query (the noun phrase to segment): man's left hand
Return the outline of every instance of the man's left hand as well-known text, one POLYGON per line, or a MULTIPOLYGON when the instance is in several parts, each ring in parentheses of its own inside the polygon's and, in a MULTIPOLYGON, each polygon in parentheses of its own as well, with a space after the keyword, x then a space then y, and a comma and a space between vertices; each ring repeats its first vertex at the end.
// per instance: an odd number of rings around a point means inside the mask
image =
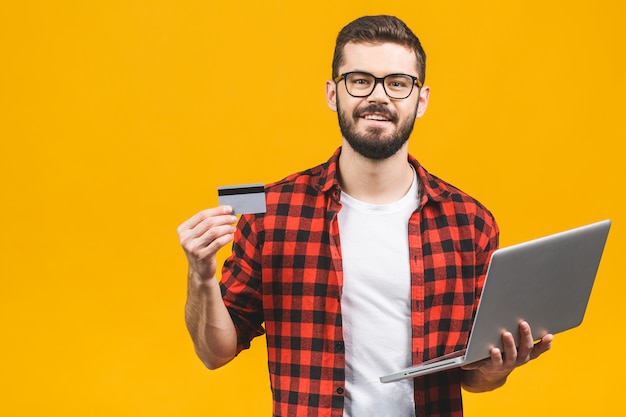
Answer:
POLYGON ((503 352, 498 348, 492 348, 490 352, 490 357, 483 360, 466 366, 462 368, 465 372, 463 378, 463 387, 469 391, 478 392, 491 390, 503 385, 507 377, 515 368, 525 364, 549 350, 553 339, 553 335, 549 334, 542 337, 538 343, 534 342, 530 326, 527 322, 524 321, 519 324, 519 346, 516 346, 513 334, 507 331, 503 333, 502 338, 503 352))

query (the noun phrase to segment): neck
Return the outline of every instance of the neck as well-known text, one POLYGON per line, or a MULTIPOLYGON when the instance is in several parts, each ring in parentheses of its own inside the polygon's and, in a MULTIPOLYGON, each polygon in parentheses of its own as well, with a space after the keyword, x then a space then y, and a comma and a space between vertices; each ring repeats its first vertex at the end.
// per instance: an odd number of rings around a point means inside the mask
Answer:
POLYGON ((384 160, 374 160, 366 158, 356 152, 344 141, 341 154, 339 158, 339 181, 343 191, 357 199, 372 204, 389 204, 402 198, 410 189, 413 179, 413 170, 408 161, 407 143, 393 156, 384 160))

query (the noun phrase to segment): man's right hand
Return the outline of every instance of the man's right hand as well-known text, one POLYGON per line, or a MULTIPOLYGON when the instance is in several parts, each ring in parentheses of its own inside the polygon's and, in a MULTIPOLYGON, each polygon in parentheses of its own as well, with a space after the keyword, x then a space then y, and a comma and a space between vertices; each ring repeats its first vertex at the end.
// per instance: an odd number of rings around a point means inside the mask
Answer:
POLYGON ((237 343, 237 336, 234 324, 222 300, 219 284, 215 277, 217 270, 216 252, 232 240, 236 228, 232 225, 237 219, 232 213, 232 207, 221 206, 201 211, 183 223, 178 228, 179 239, 187 257, 189 266, 187 299, 185 310, 185 320, 198 356, 209 369, 219 368, 228 362, 236 355, 237 343))
POLYGON ((197 284, 204 284, 213 279, 217 271, 216 253, 229 242, 232 241, 235 230, 234 224, 238 218, 232 214, 233 209, 229 206, 220 206, 201 211, 180 225, 177 230, 180 242, 186 255, 189 266, 189 279, 197 280, 197 284))

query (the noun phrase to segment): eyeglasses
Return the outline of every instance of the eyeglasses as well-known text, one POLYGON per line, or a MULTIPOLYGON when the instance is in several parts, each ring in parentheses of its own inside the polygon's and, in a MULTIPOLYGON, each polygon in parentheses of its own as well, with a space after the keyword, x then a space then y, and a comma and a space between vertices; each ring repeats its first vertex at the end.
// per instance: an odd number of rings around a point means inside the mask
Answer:
POLYGON ((411 94, 414 86, 416 83, 420 89, 424 84, 417 77, 406 74, 390 74, 384 77, 378 77, 366 72, 348 72, 342 74, 334 79, 335 83, 339 83, 341 80, 345 80, 346 91, 353 97, 368 97, 373 91, 378 83, 382 84, 385 92, 391 99, 405 99, 411 94))

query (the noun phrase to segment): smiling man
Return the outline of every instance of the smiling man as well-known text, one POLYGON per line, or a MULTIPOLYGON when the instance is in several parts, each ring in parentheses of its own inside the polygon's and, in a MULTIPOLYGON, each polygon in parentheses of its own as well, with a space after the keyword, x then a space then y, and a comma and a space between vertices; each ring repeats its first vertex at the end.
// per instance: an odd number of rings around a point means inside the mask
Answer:
POLYGON ((516 347, 512 333, 503 333, 504 353, 493 348, 490 358, 467 369, 457 369, 388 384, 379 383, 380 376, 465 347, 490 257, 498 244, 498 228, 492 214, 475 199, 427 172, 409 152, 407 143, 416 120, 426 112, 430 91, 425 82, 425 54, 416 35, 400 20, 391 16, 366 16, 348 24, 338 35, 333 62, 332 80, 326 82, 326 98, 330 109, 337 112, 343 143, 326 163, 265 186, 267 212, 255 215, 243 215, 235 228, 231 207, 223 206, 204 210, 183 223, 177 231, 189 264, 186 322, 197 352, 208 368, 221 367, 249 346, 252 338, 266 333, 274 416, 462 416, 461 388, 477 392, 501 387, 512 370, 550 349, 550 334, 534 345, 528 324, 520 324, 520 345, 516 347), (216 252, 234 239, 232 255, 224 263, 221 282, 216 281, 216 252))

